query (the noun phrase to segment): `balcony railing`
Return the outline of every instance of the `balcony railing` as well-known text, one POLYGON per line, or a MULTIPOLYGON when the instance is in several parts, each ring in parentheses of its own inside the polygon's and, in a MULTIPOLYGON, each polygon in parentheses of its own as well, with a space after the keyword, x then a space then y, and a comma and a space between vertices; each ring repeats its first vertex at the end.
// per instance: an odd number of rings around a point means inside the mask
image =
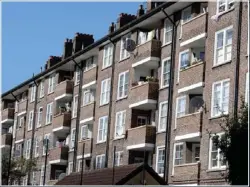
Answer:
POLYGON ((188 180, 192 181, 193 180, 197 180, 198 168, 198 163, 188 163, 190 164, 186 164, 174 166, 173 181, 178 181, 183 180, 188 181, 188 180))
POLYGON ((9 119, 10 120, 12 120, 10 121, 14 120, 14 110, 16 109, 12 108, 7 108, 3 110, 2 113, 2 122, 6 121, 7 123, 9 119))
POLYGON ((84 147, 85 145, 84 151, 84 155, 87 155, 92 153, 92 149, 93 139, 91 138, 87 138, 89 139, 80 140, 78 144, 78 151, 77 155, 82 155, 83 151, 83 144, 85 144, 84 147))
POLYGON ((74 86, 73 81, 68 80, 64 80, 66 81, 60 82, 57 86, 56 84, 55 93, 55 97, 57 98, 64 95, 71 95, 73 94, 73 90, 74 86))
POLYGON ((2 134, 2 141, 1 145, 4 146, 10 146, 11 145, 12 135, 13 134, 8 133, 6 134, 2 134))
POLYGON ((60 113, 54 116, 52 121, 53 129, 53 130, 56 129, 63 129, 63 127, 70 128, 71 122, 71 114, 70 112, 66 112, 64 113, 60 113))
POLYGON ((66 162, 68 159, 68 155, 69 147, 67 146, 60 146, 52 148, 49 152, 49 158, 50 162, 55 163, 53 164, 58 164, 56 163, 61 164, 59 163, 63 164, 67 164, 66 162))

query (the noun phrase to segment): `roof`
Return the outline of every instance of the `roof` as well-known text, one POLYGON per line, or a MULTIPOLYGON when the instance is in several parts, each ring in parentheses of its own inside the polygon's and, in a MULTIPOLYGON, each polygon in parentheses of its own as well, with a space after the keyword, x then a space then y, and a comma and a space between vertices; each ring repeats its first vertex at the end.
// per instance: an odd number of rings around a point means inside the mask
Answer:
MULTIPOLYGON (((143 166, 145 169, 155 180, 159 182, 159 184, 164 185, 166 184, 164 180, 149 166, 146 164, 129 164, 131 165, 127 165, 116 167, 115 166, 114 180, 114 184, 118 185, 122 185, 124 184, 143 170, 143 166)), ((82 183, 84 183, 81 185, 112 185, 113 177, 113 168, 104 168, 102 169, 94 170, 86 172, 83 173, 82 183)), ((81 172, 76 172, 78 173, 72 173, 56 183, 55 185, 80 185, 81 180, 81 172)))

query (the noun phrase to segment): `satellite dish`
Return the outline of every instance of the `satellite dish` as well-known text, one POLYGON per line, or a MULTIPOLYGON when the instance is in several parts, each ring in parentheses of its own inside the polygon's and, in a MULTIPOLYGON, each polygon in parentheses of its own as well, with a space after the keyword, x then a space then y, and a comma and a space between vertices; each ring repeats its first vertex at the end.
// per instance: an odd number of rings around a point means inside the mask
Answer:
POLYGON ((128 40, 127 38, 125 42, 124 43, 124 47, 123 45, 124 49, 125 49, 129 52, 133 52, 135 50, 136 46, 136 44, 134 40, 128 38, 128 40))
POLYGON ((190 101, 190 105, 193 107, 199 108, 203 107, 204 101, 202 97, 200 96, 197 96, 193 97, 190 101))
POLYGON ((66 175, 65 173, 61 173, 58 178, 58 180, 62 180, 66 175))

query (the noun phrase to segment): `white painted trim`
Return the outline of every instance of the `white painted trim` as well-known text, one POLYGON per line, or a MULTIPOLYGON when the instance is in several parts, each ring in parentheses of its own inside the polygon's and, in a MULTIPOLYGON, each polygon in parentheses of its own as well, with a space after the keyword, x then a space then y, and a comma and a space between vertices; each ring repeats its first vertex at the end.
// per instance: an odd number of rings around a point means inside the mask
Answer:
POLYGON ((6 120, 2 120, 1 123, 12 122, 14 122, 14 119, 4 119, 6 120))
MULTIPOLYGON (((156 160, 155 169, 156 173, 159 173, 157 172, 158 168, 157 165, 158 167, 158 153, 159 149, 165 148, 165 146, 163 145, 161 146, 157 146, 156 156, 156 160)), ((157 174, 161 176, 163 174, 157 174)))
POLYGON ((123 135, 124 137, 124 131, 126 123, 126 110, 121 111, 117 112, 116 112, 115 127, 114 135, 114 139, 118 139, 122 137, 123 135), (118 120, 118 116, 120 113, 123 117, 123 113, 125 113, 125 120, 122 118, 122 122, 124 120, 125 122, 123 129, 123 134, 119 136, 119 134, 118 136, 116 131, 117 129, 117 125, 118 121, 117 118, 118 120))
POLYGON ((182 47, 191 43, 195 42, 195 41, 203 38, 206 37, 206 33, 202 33, 202 34, 196 36, 192 38, 180 43, 181 48, 182 47))
MULTIPOLYGON (((87 153, 89 154, 84 154, 84 158, 88 158, 91 157, 91 153, 87 153)), ((82 155, 78 155, 77 158, 78 159, 82 159, 82 155)))
POLYGON ((150 61, 160 61, 160 58, 156 57, 148 57, 144 59, 132 64, 133 69, 135 67, 143 64, 150 61))
MULTIPOLYGON (((168 86, 170 85, 163 85, 163 76, 164 66, 164 62, 169 61, 170 59, 170 63, 171 65, 171 57, 168 57, 164 59, 161 61, 161 86, 160 84, 161 88, 163 88, 168 86)), ((171 72, 171 69, 170 70, 171 72)))
POLYGON ((53 128, 52 132, 53 131, 54 132, 62 130, 70 130, 70 127, 63 126, 56 128, 53 128))
POLYGON ((185 143, 181 142, 177 142, 179 143, 174 143, 173 150, 173 162, 172 171, 172 175, 174 175, 175 159, 176 149, 176 145, 182 145, 185 143))
MULTIPOLYGON (((179 59, 178 66, 178 70, 177 83, 179 83, 180 70, 181 62, 181 57, 183 53, 186 53, 190 51, 190 49, 188 49, 181 51, 179 54, 179 59)), ((190 54, 189 53, 189 55, 190 55, 190 54)))
MULTIPOLYGON (((126 97, 128 96, 124 94, 125 92, 125 87, 126 81, 125 83, 126 77, 127 72, 128 74, 128 83, 129 81, 129 70, 126 70, 126 71, 119 73, 118 80, 117 95, 117 100, 121 99, 125 97, 126 97), (123 95, 121 96, 119 96, 119 87, 121 86, 120 83, 120 78, 123 74, 124 76, 123 84, 124 82, 123 86, 123 90, 121 91, 123 91, 123 95)), ((127 91, 128 93, 128 90, 127 91)))
POLYGON ((139 144, 128 146, 127 145, 127 150, 135 149, 142 148, 154 148, 155 145, 154 144, 146 143, 141 143, 143 144, 139 144))
POLYGON ((196 133, 191 133, 183 135, 177 136, 175 137, 175 141, 185 140, 188 139, 198 137, 200 136, 200 132, 194 132, 196 133))
POLYGON ((27 111, 25 111, 18 113, 17 116, 20 116, 26 114, 27 111))
MULTIPOLYGON (((184 97, 186 101, 186 95, 183 96, 180 96, 176 98, 176 104, 175 117, 175 129, 177 126, 177 120, 178 116, 177 118, 178 108, 179 100, 183 99, 184 97)), ((186 102, 185 104, 185 115, 186 113, 186 102)))
POLYGON ((67 93, 63 94, 55 98, 54 100, 58 100, 63 98, 66 97, 72 97, 73 94, 65 94, 67 93))
MULTIPOLYGON (((173 35, 173 25, 171 21, 167 18, 164 20, 164 28, 163 39, 163 43, 162 41, 163 45, 165 45, 172 42, 172 38, 171 37, 171 41, 165 42, 165 41, 166 37, 165 39, 166 33, 166 26, 168 22, 172 27, 172 30, 171 31, 173 35)), ((169 17, 172 19, 173 19, 173 16, 169 17)))
MULTIPOLYGON (((102 118, 105 123, 105 119, 109 117, 106 115, 107 116, 103 116, 99 118, 98 123, 98 128, 97 139, 97 143, 102 143, 107 141, 107 134, 104 136, 106 136, 105 139, 99 140, 100 134, 99 135, 100 130, 99 132, 101 121, 102 118)), ((106 128, 102 128, 105 129, 107 132, 107 126, 109 125, 104 123, 105 127, 106 128)))
POLYGON ((24 139, 20 139, 20 140, 15 141, 15 145, 16 144, 20 143, 24 141, 24 139))
POLYGON ((10 145, 1 145, 0 148, 10 148, 10 145))
POLYGON ((162 106, 163 104, 167 104, 168 106, 168 101, 164 101, 160 103, 159 108, 159 112, 158 117, 159 115, 158 126, 157 130, 158 132, 162 132, 166 131, 166 126, 164 130, 159 128, 161 121, 161 116, 162 106))
POLYGON ((55 160, 49 161, 49 164, 55 164, 59 163, 62 164, 66 164, 67 166, 68 161, 66 160, 59 159, 55 160))
POLYGON ((85 119, 80 121, 80 124, 82 124, 86 123, 90 121, 93 121, 94 119, 94 117, 89 117, 91 118, 87 118, 85 119))
POLYGON ((198 82, 200 83, 193 84, 189 86, 179 89, 178 88, 178 93, 181 93, 186 92, 190 90, 191 90, 204 86, 204 82, 198 82))
POLYGON ((155 100, 149 99, 145 99, 145 100, 132 104, 129 105, 129 108, 133 108, 144 104, 157 104, 157 101, 155 100))
POLYGON ((96 80, 93 81, 83 85, 82 88, 83 89, 85 89, 91 86, 96 84, 96 80))

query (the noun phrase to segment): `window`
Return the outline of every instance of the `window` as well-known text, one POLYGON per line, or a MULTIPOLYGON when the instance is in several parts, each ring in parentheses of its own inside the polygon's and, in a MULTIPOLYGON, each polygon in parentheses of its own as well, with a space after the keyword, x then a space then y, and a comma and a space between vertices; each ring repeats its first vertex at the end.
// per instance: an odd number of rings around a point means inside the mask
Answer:
POLYGON ((25 155, 26 159, 29 159, 30 158, 31 144, 31 139, 27 139, 29 140, 26 140, 26 146, 25 155))
POLYGON ((96 156, 96 169, 104 168, 105 164, 105 154, 101 155, 96 156))
POLYGON ((94 57, 91 57, 87 59, 85 65, 84 71, 87 71, 93 68, 94 67, 95 67, 94 61, 94 57))
POLYGON ((229 27, 228 27, 215 33, 215 46, 214 65, 218 65, 226 62, 231 60, 232 44, 233 31, 233 27, 231 26, 229 27))
POLYGON ((164 163, 165 153, 165 149, 162 145, 161 147, 157 147, 157 154, 156 161, 157 159, 156 164, 156 171, 159 175, 163 175, 164 171, 164 163))
POLYGON ((94 100, 94 94, 92 90, 86 90, 85 92, 84 90, 83 97, 83 105, 86 105, 93 102, 94 100))
POLYGON ((40 179, 40 185, 43 185, 44 178, 44 174, 45 166, 43 166, 45 165, 41 166, 41 170, 40 179))
POLYGON ((182 23, 185 23, 192 19, 191 8, 191 6, 187 8, 182 11, 182 23))
POLYGON ((17 122, 16 118, 14 121, 13 128, 13 138, 17 137, 16 136, 17 122))
POLYGON ((73 162, 69 162, 68 167, 68 174, 71 174, 73 170, 73 162))
MULTIPOLYGON (((209 155, 210 159, 209 160, 210 164, 209 162, 209 167, 210 169, 219 168, 225 168, 226 166, 226 160, 224 156, 222 154, 220 149, 218 148, 217 147, 213 141, 213 137, 214 137, 213 135, 210 139, 210 151, 209 155)), ((222 138, 223 134, 218 134, 219 138, 222 138)))
POLYGON ((118 87, 118 92, 117 99, 120 99, 126 97, 128 94, 129 77, 129 72, 127 71, 119 74, 118 87))
POLYGON ((52 109, 53 111, 52 105, 53 107, 53 103, 49 103, 48 105, 47 103, 46 117, 46 124, 48 124, 52 123, 52 118, 53 113, 52 109))
POLYGON ((142 126, 147 124, 148 122, 148 118, 145 116, 137 116, 137 126, 142 126))
POLYGON ((78 66, 76 67, 75 76, 75 85, 78 85, 80 81, 80 70, 78 66))
POLYGON ((40 84, 40 97, 41 99, 44 95, 44 81, 41 81, 40 84))
POLYGON ((38 157, 39 155, 39 148, 40 146, 39 145, 41 137, 40 139, 40 137, 36 137, 35 140, 35 157, 38 157))
POLYGON ((234 6, 234 0, 217 0, 217 14, 228 10, 233 8, 234 6))
POLYGON ((166 130, 167 116, 168 110, 167 112, 168 103, 166 102, 162 102, 160 103, 159 116, 159 123, 158 130, 159 132, 164 131, 166 130))
POLYGON ((113 44, 109 43, 111 44, 109 44, 104 47, 103 58, 103 67, 102 67, 103 69, 108 67, 111 66, 113 57, 113 44))
POLYGON ((107 131, 108 120, 108 116, 104 116, 104 117, 99 118, 98 131, 97 143, 104 142, 106 141, 107 131))
POLYGON ((30 111, 29 115, 28 126, 28 131, 31 130, 32 130, 32 126, 34 115, 34 111, 32 111, 34 110, 30 111))
POLYGON ((219 116, 223 113, 224 114, 228 114, 229 102, 229 89, 230 83, 228 79, 219 82, 213 83, 212 101, 211 117, 214 117, 219 116))
POLYGON ((71 130, 71 137, 70 146, 70 150, 74 150, 74 145, 75 147, 74 143, 75 145, 75 137, 76 129, 75 128, 71 130))
POLYGON ((81 138, 82 140, 90 138, 89 126, 87 123, 85 126, 84 124, 81 128, 81 138))
POLYGON ((41 127, 42 122, 43 108, 44 107, 40 107, 38 111, 37 125, 37 129, 39 127, 41 127))
POLYGON ((172 42, 172 36, 173 26, 170 20, 168 19, 165 20, 164 35, 164 44, 167 44, 172 42))
POLYGON ((22 146, 21 144, 17 144, 16 146, 15 155, 16 157, 20 157, 21 156, 21 152, 22 146))
POLYGON ((161 83, 161 87, 165 87, 169 85, 170 75, 170 66, 171 60, 172 59, 168 58, 162 61, 162 72, 161 83))
POLYGON ((32 174, 32 180, 31 184, 34 185, 38 185, 36 181, 36 171, 33 171, 32 174))
POLYGON ((100 101, 100 105, 108 104, 109 103, 110 91, 110 80, 111 82, 110 78, 103 80, 101 84, 101 94, 100 101))
POLYGON ((48 91, 48 94, 52 93, 54 91, 55 85, 55 75, 53 75, 49 77, 48 91))
POLYGON ((200 159, 200 145, 198 144, 192 144, 192 159, 193 157, 192 162, 194 163, 198 162, 200 159))
POLYGON ((147 38, 148 34, 149 33, 140 31, 138 35, 138 45, 145 44, 143 43, 147 42, 148 38, 148 36, 147 38))
POLYGON ((175 150, 174 159, 174 165, 179 165, 183 164, 183 143, 176 143, 175 146, 174 152, 175 150))
POLYGON ((130 55, 128 51, 124 48, 126 44, 127 40, 131 38, 131 35, 130 34, 123 36, 121 39, 121 47, 120 56, 120 60, 122 60, 128 58, 130 55))
POLYGON ((82 171, 82 160, 78 160, 78 172, 82 171))
POLYGON ((78 95, 75 95, 73 101, 73 107, 72 116, 73 118, 77 117, 77 113, 78 101, 78 95))
POLYGON ((115 138, 122 137, 124 133, 125 124, 126 116, 126 111, 119 111, 121 112, 117 112, 116 115, 116 121, 115 130, 115 134, 114 136, 115 138))
POLYGON ((18 101, 15 101, 15 112, 18 112, 18 101))
POLYGON ((43 155, 46 155, 46 151, 47 147, 49 148, 49 144, 52 143, 48 141, 50 141, 50 134, 46 134, 44 135, 43 144, 43 155), (48 142, 48 146, 47 145, 48 142))
POLYGON ((188 67, 190 65, 189 50, 185 50, 184 52, 183 50, 180 54, 180 69, 182 69, 188 67))
POLYGON ((245 102, 248 103, 249 103, 249 72, 247 72, 246 75, 246 81, 245 94, 245 102))
POLYGON ((36 86, 34 85, 32 85, 31 90, 31 95, 30 102, 34 102, 35 101, 36 91, 36 86))
POLYGON ((119 166, 123 164, 122 163, 123 151, 118 151, 120 152, 116 152, 115 155, 115 166, 119 166))
POLYGON ((181 117, 185 115, 186 101, 186 96, 181 96, 183 97, 178 97, 177 100, 176 112, 176 116, 177 118, 181 117))
POLYGON ((25 119, 23 115, 21 118, 20 116, 19 123, 19 128, 22 128, 23 125, 24 127, 25 119))

